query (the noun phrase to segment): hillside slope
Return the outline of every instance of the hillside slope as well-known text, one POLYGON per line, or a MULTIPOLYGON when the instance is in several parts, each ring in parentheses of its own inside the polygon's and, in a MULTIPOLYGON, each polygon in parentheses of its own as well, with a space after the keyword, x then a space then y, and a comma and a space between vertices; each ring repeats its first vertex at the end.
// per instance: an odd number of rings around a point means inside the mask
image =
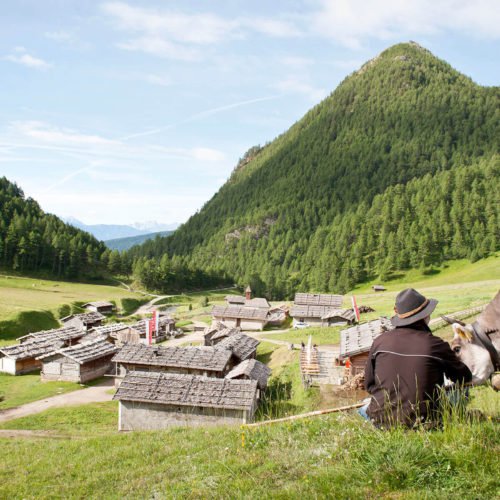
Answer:
POLYGON ((2 177, 0 181, 0 266, 5 269, 23 272, 40 272, 57 278, 98 277, 102 269, 101 257, 107 248, 93 236, 66 223, 54 215, 45 213, 34 199, 25 197, 23 191, 15 184, 2 177))
POLYGON ((185 262, 211 272, 230 276, 240 283, 250 282, 257 291, 274 297, 287 296, 297 287, 328 291, 343 291, 377 274, 386 275, 392 268, 425 267, 450 259, 466 257, 475 260, 499 248, 499 209, 494 197, 486 195, 498 189, 499 88, 482 88, 414 42, 391 47, 343 81, 334 92, 288 131, 257 152, 250 161, 243 163, 214 197, 171 236, 145 245, 132 255, 158 258, 165 253, 183 258, 185 262))

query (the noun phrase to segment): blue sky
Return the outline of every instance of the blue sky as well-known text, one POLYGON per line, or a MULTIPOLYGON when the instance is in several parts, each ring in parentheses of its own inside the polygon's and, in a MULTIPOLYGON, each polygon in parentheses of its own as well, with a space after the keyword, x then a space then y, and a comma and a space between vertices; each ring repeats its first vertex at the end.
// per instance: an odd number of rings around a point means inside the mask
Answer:
POLYGON ((88 224, 103 223, 123 224, 153 220, 165 223, 182 222, 202 206, 226 180, 237 161, 249 147, 274 139, 325 97, 353 70, 392 44, 413 39, 482 85, 499 85, 500 73, 500 5, 498 0, 378 0, 198 1, 138 1, 4 0, 0 8, 0 64, 2 79, 0 98, 0 174, 16 182, 47 211, 63 216, 74 216, 88 224))

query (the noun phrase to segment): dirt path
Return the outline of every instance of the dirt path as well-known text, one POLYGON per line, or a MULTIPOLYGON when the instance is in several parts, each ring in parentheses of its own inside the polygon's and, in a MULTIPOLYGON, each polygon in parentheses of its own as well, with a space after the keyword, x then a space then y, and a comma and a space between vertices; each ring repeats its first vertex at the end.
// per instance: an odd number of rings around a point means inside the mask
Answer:
POLYGON ((111 401, 113 396, 109 392, 114 386, 114 379, 108 378, 100 384, 84 389, 71 392, 37 401, 6 410, 0 412, 0 422, 3 422, 39 413, 51 408, 70 406, 76 406, 90 403, 111 401))

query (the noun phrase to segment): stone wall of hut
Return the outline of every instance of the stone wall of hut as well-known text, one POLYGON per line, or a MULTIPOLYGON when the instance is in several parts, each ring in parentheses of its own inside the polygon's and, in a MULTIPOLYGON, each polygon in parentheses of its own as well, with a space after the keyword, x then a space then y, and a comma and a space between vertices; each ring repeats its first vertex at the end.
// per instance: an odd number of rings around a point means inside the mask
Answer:
POLYGON ((159 430, 177 426, 187 426, 194 427, 201 426, 234 425, 239 425, 250 422, 253 418, 253 412, 242 410, 237 410, 169 405, 163 405, 159 404, 127 401, 120 401, 119 406, 119 431, 148 430, 159 430))

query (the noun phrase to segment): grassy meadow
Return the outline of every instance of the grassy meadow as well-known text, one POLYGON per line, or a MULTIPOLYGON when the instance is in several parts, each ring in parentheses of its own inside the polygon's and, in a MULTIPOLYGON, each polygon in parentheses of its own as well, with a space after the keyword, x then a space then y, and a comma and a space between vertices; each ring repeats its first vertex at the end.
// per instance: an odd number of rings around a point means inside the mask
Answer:
MULTIPOLYGON (((250 429, 234 427, 206 428, 177 428, 160 432, 117 433, 117 403, 110 402, 70 408, 52 409, 38 415, 4 423, 1 428, 49 431, 59 435, 28 438, 0 438, 3 453, 0 458, 0 482, 3 498, 93 497, 98 498, 400 498, 410 499, 433 498, 497 498, 500 486, 497 472, 500 465, 500 435, 495 418, 469 421, 456 416, 448 420, 443 429, 433 431, 396 429, 389 431, 377 430, 354 413, 335 414, 250 429)), ((491 417, 500 415, 499 396, 488 388, 475 389, 477 405, 486 407, 491 417)))
POLYGON ((0 402, 0 410, 16 407, 20 405, 80 389, 84 386, 77 383, 67 382, 40 382, 40 372, 36 372, 28 374, 16 376, 0 373, 0 395, 2 399, 0 402))
POLYGON ((121 300, 126 299, 135 299, 140 302, 144 302, 144 297, 139 294, 130 292, 118 286, 66 282, 24 277, 0 275, 0 345, 6 345, 14 342, 16 338, 30 332, 53 328, 57 328, 60 311, 68 308, 72 304, 100 300, 110 300, 115 301, 118 307, 122 307, 121 300))

